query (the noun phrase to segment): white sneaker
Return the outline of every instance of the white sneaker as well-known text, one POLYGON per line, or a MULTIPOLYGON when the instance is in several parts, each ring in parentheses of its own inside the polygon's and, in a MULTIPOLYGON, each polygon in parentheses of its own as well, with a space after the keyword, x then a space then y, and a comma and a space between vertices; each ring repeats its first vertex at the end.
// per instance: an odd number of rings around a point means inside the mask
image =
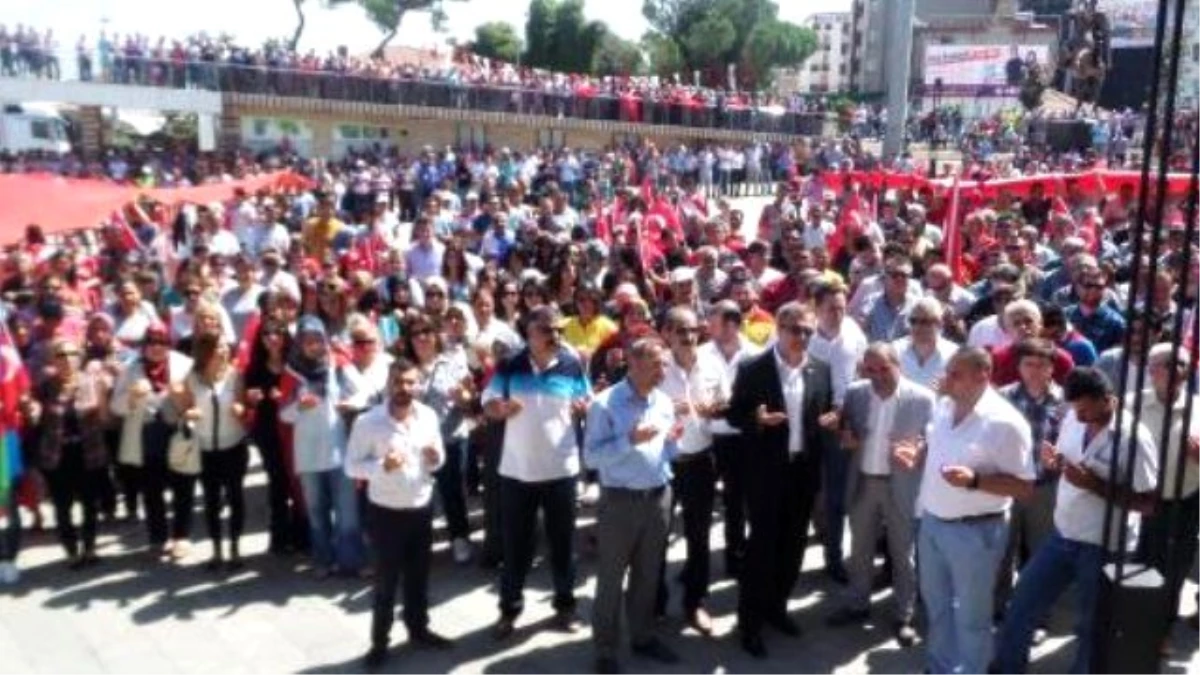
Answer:
POLYGON ((452 543, 452 549, 454 561, 458 564, 466 564, 472 559, 472 548, 468 539, 464 538, 455 538, 452 543))
POLYGON ((587 483, 585 486, 579 500, 581 505, 586 506, 594 506, 599 503, 600 493, 600 487, 598 483, 587 483))
POLYGON ((10 561, 5 561, 0 564, 0 583, 10 585, 18 582, 20 575, 19 569, 16 564, 10 561))

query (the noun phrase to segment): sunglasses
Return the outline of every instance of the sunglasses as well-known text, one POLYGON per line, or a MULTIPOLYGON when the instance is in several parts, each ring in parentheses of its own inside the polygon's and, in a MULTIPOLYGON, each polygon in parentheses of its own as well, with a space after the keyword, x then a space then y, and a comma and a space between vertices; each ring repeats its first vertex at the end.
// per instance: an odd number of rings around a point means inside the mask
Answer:
POLYGON ((805 325, 789 325, 787 326, 780 326, 780 330, 788 333, 795 337, 805 338, 809 338, 814 334, 815 330, 813 327, 805 325))
POLYGON ((198 290, 187 290, 184 295, 189 298, 199 297, 202 293, 198 290))
POLYGON ((56 351, 54 355, 57 358, 62 358, 75 357, 80 355, 79 351, 72 350, 56 351))
POLYGON ((1089 290, 1103 290, 1107 287, 1102 283, 1090 282, 1082 285, 1082 288, 1089 290))
POLYGON ((430 298, 435 297, 445 297, 445 293, 441 291, 426 291, 425 296, 430 298))
POLYGON ((564 331, 562 327, 553 325, 547 325, 543 324, 536 327, 538 331, 546 335, 562 335, 564 331))
POLYGON ((939 323, 938 319, 929 318, 913 317, 909 319, 909 324, 915 326, 930 325, 935 325, 939 323))
POLYGON ((698 327, 678 327, 675 332, 680 335, 699 335, 703 331, 698 327))

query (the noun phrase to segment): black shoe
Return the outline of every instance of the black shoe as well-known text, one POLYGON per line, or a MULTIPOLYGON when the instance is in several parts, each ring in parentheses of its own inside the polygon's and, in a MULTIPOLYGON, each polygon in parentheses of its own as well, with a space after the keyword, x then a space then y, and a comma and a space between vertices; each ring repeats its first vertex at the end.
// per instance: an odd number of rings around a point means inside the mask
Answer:
POLYGON ((515 623, 514 618, 502 616, 496 623, 492 630, 492 636, 494 640, 499 641, 509 638, 515 632, 515 623))
POLYGON ((67 565, 68 569, 75 571, 83 569, 87 563, 86 559, 82 556, 77 554, 70 554, 69 556, 67 565))
POLYGON ((850 607, 841 607, 829 615, 825 620, 826 625, 833 627, 842 627, 852 625, 859 625, 865 622, 869 617, 869 610, 863 609, 854 609, 850 607))
POLYGON ((892 574, 885 571, 874 576, 872 580, 872 591, 876 592, 884 590, 892 586, 893 582, 892 574))
POLYGON ((621 672, 617 659, 610 657, 601 657, 596 660, 594 669, 596 674, 603 675, 614 675, 621 672))
POLYGON ((214 556, 204 565, 204 569, 208 572, 213 573, 220 572, 224 566, 224 559, 220 556, 214 556))
POLYGON ((796 622, 786 615, 777 615, 766 620, 766 624, 783 634, 790 637, 799 637, 802 631, 796 622))
POLYGON ((575 633, 582 629, 582 623, 578 618, 574 610, 557 611, 551 623, 556 630, 566 633, 575 633))
POLYGON ((760 634, 756 633, 743 633, 740 639, 742 649, 756 659, 765 659, 768 655, 764 642, 760 634))
POLYGON ((365 671, 370 672, 374 672, 381 668, 388 658, 388 648, 379 644, 371 647, 367 653, 363 658, 363 666, 365 671))
POLYGON ((653 639, 648 642, 631 646, 631 651, 636 655, 656 661, 665 664, 673 664, 678 663, 680 659, 677 654, 658 639, 653 639))
POLYGON ((453 641, 427 628, 421 630, 415 631, 410 634, 410 642, 419 647, 424 649, 439 650, 444 650, 451 649, 454 645, 453 641))
POLYGON ((85 551, 83 554, 81 560, 84 567, 91 567, 100 564, 101 558, 93 551, 85 551))
POLYGON ((899 645, 903 648, 911 647, 915 642, 917 638, 917 633, 915 628, 910 621, 902 621, 897 623, 895 630, 896 639, 899 645))
POLYGON ((245 565, 243 559, 239 556, 233 556, 226 561, 226 569, 231 572, 236 572, 244 569, 245 565))
POLYGON ((838 565, 836 566, 831 566, 826 568, 826 573, 832 581, 840 585, 846 585, 848 582, 848 576, 845 570, 842 566, 838 565))

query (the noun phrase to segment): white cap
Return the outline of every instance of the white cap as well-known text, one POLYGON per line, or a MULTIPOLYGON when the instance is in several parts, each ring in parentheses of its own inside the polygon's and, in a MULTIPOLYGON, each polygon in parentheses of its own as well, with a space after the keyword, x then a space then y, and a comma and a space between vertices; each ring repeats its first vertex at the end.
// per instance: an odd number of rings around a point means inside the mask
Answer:
POLYGON ((694 282, 696 274, 694 269, 690 267, 685 266, 672 269, 670 276, 670 284, 682 284, 694 282))

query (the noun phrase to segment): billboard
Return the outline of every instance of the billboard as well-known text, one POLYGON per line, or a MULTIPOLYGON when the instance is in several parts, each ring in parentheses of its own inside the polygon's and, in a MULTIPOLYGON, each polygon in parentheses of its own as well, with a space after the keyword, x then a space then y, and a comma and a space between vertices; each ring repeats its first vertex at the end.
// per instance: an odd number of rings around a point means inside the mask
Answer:
POLYGON ((940 81, 942 93, 949 95, 971 95, 988 92, 997 93, 1019 86, 1028 64, 1036 62, 1044 67, 1050 62, 1050 51, 1047 45, 928 45, 925 49, 923 82, 927 93, 940 81))

